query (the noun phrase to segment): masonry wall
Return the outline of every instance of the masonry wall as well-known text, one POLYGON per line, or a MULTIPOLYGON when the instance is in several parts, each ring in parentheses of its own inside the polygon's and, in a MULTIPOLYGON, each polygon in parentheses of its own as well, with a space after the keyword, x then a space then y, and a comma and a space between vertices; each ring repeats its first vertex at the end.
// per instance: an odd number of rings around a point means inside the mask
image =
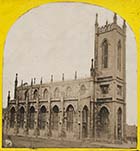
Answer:
MULTIPOLYGON (((13 125, 16 127, 12 128, 11 129, 9 125, 9 134, 24 135, 32 136, 59 138, 57 139, 65 138, 70 140, 76 139, 80 139, 83 137, 82 132, 83 134, 82 116, 82 112, 85 105, 88 109, 87 137, 90 137, 91 130, 90 127, 91 117, 90 113, 91 103, 89 102, 93 101, 93 79, 91 78, 86 78, 88 79, 83 79, 72 81, 65 81, 47 84, 28 86, 20 86, 17 91, 20 96, 19 95, 18 105, 17 107, 16 100, 11 100, 10 104, 9 105, 9 112, 14 106, 14 108, 18 107, 19 111, 22 106, 24 108, 26 112, 26 108, 28 108, 28 116, 27 113, 24 114, 24 127, 22 128, 16 125, 13 125), (38 125, 38 113, 40 109, 43 106, 45 106, 47 111, 45 129, 39 129, 37 125, 38 125), (65 118, 67 113, 67 109, 69 105, 73 106, 74 110, 73 123, 73 131, 69 132, 68 130, 67 132, 67 121, 65 118), (51 127, 51 118, 52 110, 55 105, 59 108, 58 118, 58 129, 54 131, 51 127), (29 111, 31 107, 35 107, 35 120, 34 129, 30 129, 29 127, 26 127, 27 121, 29 115, 29 111), (37 99, 34 99, 34 90, 38 90, 39 94, 37 99), (47 88, 48 92, 47 98, 43 98, 43 93, 47 88), (71 89, 70 95, 67 94, 67 87, 70 87, 71 89), (59 90, 59 92, 57 96, 54 94, 57 87, 59 90), (28 89, 28 100, 26 94, 26 93, 28 89)), ((9 123, 10 121, 10 111, 9 113, 9 123)), ((17 120, 15 114, 15 121, 17 120)))

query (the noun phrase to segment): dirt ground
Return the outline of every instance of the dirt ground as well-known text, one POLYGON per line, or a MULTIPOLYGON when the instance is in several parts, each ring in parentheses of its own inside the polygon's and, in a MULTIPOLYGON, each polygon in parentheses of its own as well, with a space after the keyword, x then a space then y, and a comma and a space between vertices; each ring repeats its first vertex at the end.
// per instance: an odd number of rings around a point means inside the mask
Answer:
MULTIPOLYGON (((12 148, 136 148, 136 143, 115 144, 109 144, 102 142, 93 142, 92 140, 88 140, 84 141, 84 140, 75 141, 59 140, 53 139, 37 138, 30 137, 18 136, 9 136, 8 139, 10 139, 12 142, 12 148)), ((6 138, 5 136, 4 138, 6 138)), ((4 141, 3 142, 4 144, 4 141)))

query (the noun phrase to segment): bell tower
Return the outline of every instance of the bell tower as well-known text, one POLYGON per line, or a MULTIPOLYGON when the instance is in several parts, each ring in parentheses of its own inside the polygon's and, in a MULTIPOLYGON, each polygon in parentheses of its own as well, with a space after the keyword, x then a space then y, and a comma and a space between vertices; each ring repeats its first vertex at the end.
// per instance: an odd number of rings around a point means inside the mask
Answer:
POLYGON ((111 141, 123 141, 125 138, 126 111, 126 104, 125 100, 126 92, 126 57, 126 43, 126 25, 124 20, 123 23, 122 27, 117 24, 117 16, 114 12, 113 21, 114 22, 110 23, 106 22, 104 26, 99 26, 98 19, 98 14, 96 14, 95 27, 95 42, 94 55, 95 63, 94 61, 95 73, 95 102, 97 111, 96 122, 95 120, 96 126, 96 138, 100 137, 101 138, 106 139, 110 138, 111 141))

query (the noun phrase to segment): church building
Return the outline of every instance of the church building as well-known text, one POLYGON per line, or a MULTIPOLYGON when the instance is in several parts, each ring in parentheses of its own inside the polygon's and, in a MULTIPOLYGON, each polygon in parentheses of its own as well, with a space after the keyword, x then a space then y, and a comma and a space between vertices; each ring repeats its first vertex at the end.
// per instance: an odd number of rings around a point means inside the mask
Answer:
POLYGON ((117 15, 114 14, 112 23, 107 23, 103 26, 98 25, 98 14, 96 14, 95 27, 95 36, 94 41, 95 45, 94 50, 94 59, 91 60, 91 66, 89 70, 89 76, 82 79, 78 79, 76 71, 73 80, 64 80, 64 73, 62 76, 62 80, 55 82, 52 74, 50 82, 44 84, 41 78, 39 85, 35 83, 35 79, 31 79, 31 84, 25 83, 18 84, 18 74, 16 74, 14 89, 14 98, 11 98, 9 90, 7 100, 8 101, 7 106, 6 122, 5 127, 8 135, 14 135, 36 137, 60 139, 75 140, 90 139, 96 141, 104 141, 113 143, 125 141, 126 135, 125 131, 126 121, 126 24, 124 19, 122 26, 118 25, 117 20, 117 15))

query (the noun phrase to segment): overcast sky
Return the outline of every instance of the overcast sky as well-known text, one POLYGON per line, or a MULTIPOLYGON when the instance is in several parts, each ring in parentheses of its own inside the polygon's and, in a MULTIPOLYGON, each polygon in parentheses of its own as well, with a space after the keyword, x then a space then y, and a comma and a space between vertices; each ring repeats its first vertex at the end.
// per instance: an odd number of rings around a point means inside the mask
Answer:
MULTIPOLYGON (((3 106, 6 107, 7 103, 7 91, 10 90, 13 98, 14 81, 16 72, 19 74, 19 85, 22 79, 26 82, 30 83, 31 79, 32 78, 36 77, 37 84, 43 76, 43 82, 47 82, 50 81, 50 75, 53 74, 54 76, 54 80, 57 81, 62 79, 62 73, 65 73, 65 79, 74 79, 74 72, 77 71, 78 73, 78 77, 88 77, 89 73, 91 58, 93 58, 94 46, 94 25, 96 13, 100 14, 99 15, 99 25, 104 25, 107 19, 110 24, 113 19, 113 12, 93 5, 84 4, 80 3, 50 3, 33 9, 18 19, 15 23, 11 28, 8 34, 6 41, 4 52, 4 60, 3 83, 3 106)), ((137 94, 136 85, 137 81, 136 70, 136 45, 134 35, 129 26, 127 25, 126 53, 126 57, 127 91, 127 96, 126 100, 127 104, 127 124, 137 124, 137 94)), ((118 24, 122 26, 123 20, 118 16, 118 24)))

